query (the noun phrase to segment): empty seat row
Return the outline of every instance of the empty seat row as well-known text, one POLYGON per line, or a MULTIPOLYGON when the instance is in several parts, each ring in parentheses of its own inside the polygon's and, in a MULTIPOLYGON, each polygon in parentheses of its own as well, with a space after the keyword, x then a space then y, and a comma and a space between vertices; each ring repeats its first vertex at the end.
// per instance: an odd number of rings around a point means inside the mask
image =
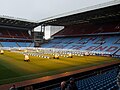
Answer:
MULTIPOLYGON (((80 80, 78 80, 80 79, 76 80, 76 84, 78 88, 78 90, 117 90, 118 88, 117 81, 116 77, 117 79, 117 70, 119 69, 115 68, 117 69, 113 69, 108 71, 104 73, 93 76, 80 80)), ((55 87, 57 88, 53 88, 52 90, 60 90, 60 87, 55 87)))

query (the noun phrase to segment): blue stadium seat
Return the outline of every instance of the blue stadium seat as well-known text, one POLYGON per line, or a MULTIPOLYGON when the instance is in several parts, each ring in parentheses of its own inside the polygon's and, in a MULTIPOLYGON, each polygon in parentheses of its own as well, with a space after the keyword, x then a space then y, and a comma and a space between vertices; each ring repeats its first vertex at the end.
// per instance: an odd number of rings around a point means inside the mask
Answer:
POLYGON ((17 42, 20 47, 29 47, 31 43, 27 42, 17 42))
POLYGON ((15 42, 1 42, 2 46, 5 47, 18 47, 17 43, 15 42))
MULTIPOLYGON (((92 76, 88 78, 86 78, 82 80, 78 80, 77 79, 76 84, 79 90, 117 90, 118 88, 116 81, 118 80, 116 80, 117 74, 117 69, 113 69, 113 70, 108 71, 102 74, 97 74, 99 75, 92 76)), ((57 88, 51 89, 54 90, 60 90, 60 87, 55 87, 57 88)))
POLYGON ((62 38, 56 38, 47 43, 46 43, 40 46, 43 48, 54 48, 67 49, 82 50, 86 50, 96 52, 109 52, 111 54, 117 53, 115 54, 120 55, 120 51, 118 51, 120 48, 120 36, 115 36, 117 35, 111 36, 107 35, 109 36, 94 36, 78 37, 72 37, 66 38, 60 37, 62 38), (93 49, 92 51, 91 47, 95 48, 94 47, 97 49, 93 49), (96 38, 94 40, 90 39, 92 38, 96 38), (103 41, 105 43, 100 43, 103 41), (118 43, 115 43, 116 42, 118 43))

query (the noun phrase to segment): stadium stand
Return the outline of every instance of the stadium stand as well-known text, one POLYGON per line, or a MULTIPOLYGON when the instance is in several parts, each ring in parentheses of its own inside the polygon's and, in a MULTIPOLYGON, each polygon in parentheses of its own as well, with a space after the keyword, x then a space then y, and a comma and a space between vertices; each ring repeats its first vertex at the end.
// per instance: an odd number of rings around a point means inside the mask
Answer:
POLYGON ((5 30, 7 29, 3 29, 1 30, 0 28, 0 35, 1 47, 30 47, 30 46, 33 42, 33 40, 29 34, 28 35, 28 31, 24 30, 16 30, 12 29, 14 30, 9 29, 5 30))
MULTIPOLYGON (((71 15, 67 14, 67 16, 63 15, 64 17, 61 16, 57 18, 56 17, 49 20, 48 19, 45 21, 41 22, 41 24, 64 26, 64 29, 56 33, 51 37, 53 37, 49 42, 42 45, 40 46, 43 48, 52 48, 73 50, 88 51, 86 52, 98 53, 95 55, 109 55, 113 57, 120 57, 120 21, 116 19, 120 18, 119 17, 119 15, 115 13, 119 13, 116 7, 116 11, 115 8, 113 10, 114 5, 113 7, 108 7, 101 12, 100 10, 104 9, 103 8, 91 11, 90 13, 85 11, 86 12, 79 13, 80 11, 71 15)), ((114 69, 110 70, 107 70, 105 73, 94 75, 90 77, 82 79, 81 78, 77 79, 76 78, 76 83, 79 89, 80 90, 118 90, 118 86, 116 82, 116 78, 118 73, 118 69, 114 69)), ((60 87, 55 87, 57 88, 52 88, 52 90, 60 90, 60 87)), ((119 2, 118 7, 120 4, 119 2)), ((116 4, 115 7, 117 6, 116 4)))
POLYGON ((23 42, 17 42, 20 47, 28 47, 32 44, 29 42, 25 42, 27 43, 23 42))
POLYGON ((7 47, 18 47, 16 43, 14 42, 1 42, 2 46, 7 47))
MULTIPOLYGON (((28 32, 29 28, 31 30, 35 27, 39 25, 43 26, 52 25, 64 26, 64 29, 60 31, 52 36, 54 38, 49 41, 41 45, 41 49, 42 48, 46 49, 45 54, 52 53, 51 49, 49 53, 46 48, 54 49, 71 50, 78 50, 81 54, 81 51, 83 51, 95 53, 95 55, 106 55, 116 57, 120 57, 120 20, 117 18, 120 18, 120 3, 118 0, 114 0, 109 3, 101 5, 98 5, 93 11, 93 8, 88 11, 87 10, 78 12, 71 15, 64 16, 64 15, 59 17, 41 21, 42 22, 36 23, 17 20, 13 20, 15 22, 14 24, 11 19, 10 25, 5 24, 7 27, 0 27, 0 47, 32 47, 34 46, 33 39, 29 34, 28 32), (15 28, 7 28, 9 26, 13 27, 15 28), (24 28, 24 30, 23 30, 19 28, 24 28)), ((115 64, 108 65, 99 67, 97 65, 95 68, 85 72, 75 73, 73 73, 67 76, 62 77, 58 76, 61 78, 56 79, 52 76, 52 80, 39 83, 38 81, 31 84, 27 86, 27 82, 26 84, 25 82, 26 86, 22 86, 18 87, 18 90, 23 90, 30 87, 34 88, 35 90, 56 90, 60 90, 60 86, 57 86, 60 84, 54 85, 53 85, 52 89, 51 88, 52 84, 60 83, 61 80, 66 80, 66 77, 68 80, 68 77, 75 76, 76 80, 77 87, 81 90, 117 90, 118 88, 116 81, 117 72, 118 68, 115 67, 119 65, 119 62, 115 62, 115 64), (110 69, 109 71, 108 69, 104 72, 101 73, 101 71, 107 68, 111 68, 110 69), (93 75, 91 75, 91 70, 93 75), (84 77, 80 78, 82 77, 80 76, 86 76, 84 77), (46 89, 46 88, 50 88, 50 89, 46 89)), ((10 20, 9 19, 3 20, 1 25, 6 23, 7 20, 10 20)), ((50 79, 48 75, 47 80, 50 79)), ((37 55, 38 56, 39 52, 37 55)))
POLYGON ((96 52, 107 52, 111 54, 116 54, 116 52, 118 56, 117 50, 118 51, 120 45, 118 44, 120 43, 115 43, 113 42, 118 42, 118 41, 120 37, 119 35, 114 35, 110 36, 108 35, 106 36, 101 35, 97 36, 86 36, 82 37, 84 36, 78 37, 69 37, 63 38, 62 36, 60 40, 60 36, 59 38, 56 38, 52 40, 47 44, 43 44, 42 47, 47 48, 53 48, 68 49, 83 50, 91 51, 96 52))
POLYGON ((30 37, 27 31, 21 30, 16 30, 12 29, 14 30, 8 29, 4 29, 0 30, 0 37, 9 38, 30 38, 30 37))
POLYGON ((33 45, 31 44, 33 43, 33 38, 31 34, 28 33, 29 30, 31 32, 34 28, 34 27, 38 26, 38 23, 24 19, 15 18, 13 17, 6 16, 2 15, 4 16, 0 16, 0 43, 1 41, 0 46, 3 47, 30 47, 32 45, 32 46, 34 46, 34 43, 33 45))
POLYGON ((116 89, 114 88, 118 89, 118 87, 116 83, 117 70, 115 69, 111 70, 106 72, 106 73, 94 76, 92 76, 92 77, 81 80, 80 80, 76 82, 78 87, 79 87, 79 90, 91 90, 89 89, 98 90, 111 90, 112 88, 116 89))
MULTIPOLYGON (((111 70, 110 70, 104 73, 93 76, 80 80, 77 80, 76 78, 76 82, 75 82, 78 88, 78 90, 118 90, 119 89, 116 80, 117 82, 117 74, 118 68, 116 68, 111 70)), ((60 87, 55 87, 57 88, 53 88, 52 90, 60 90, 60 87)))
POLYGON ((56 36, 74 36, 78 35, 91 34, 95 34, 108 33, 115 32, 113 33, 118 32, 120 31, 120 28, 118 27, 120 27, 118 23, 108 23, 106 24, 94 25, 92 24, 88 25, 90 24, 86 25, 82 25, 82 26, 78 24, 78 25, 67 26, 66 25, 64 29, 53 35, 56 36))

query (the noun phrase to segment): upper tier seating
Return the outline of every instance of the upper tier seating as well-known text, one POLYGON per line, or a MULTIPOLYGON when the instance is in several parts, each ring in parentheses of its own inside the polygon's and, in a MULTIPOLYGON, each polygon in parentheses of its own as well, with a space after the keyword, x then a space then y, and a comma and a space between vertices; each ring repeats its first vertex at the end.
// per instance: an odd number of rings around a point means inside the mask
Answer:
POLYGON ((63 30, 60 31, 53 35, 54 36, 76 36, 86 34, 94 34, 103 33, 107 33, 114 32, 112 33, 116 32, 120 32, 120 24, 116 23, 108 23, 106 24, 94 25, 94 24, 80 25, 75 25, 65 26, 63 30))
POLYGON ((9 36, 9 34, 7 30, 0 30, 0 37, 4 37, 8 38, 9 36))
POLYGON ((22 30, 12 30, 0 29, 0 37, 5 38, 20 38, 27 39, 31 39, 29 33, 28 35, 28 31, 22 30))

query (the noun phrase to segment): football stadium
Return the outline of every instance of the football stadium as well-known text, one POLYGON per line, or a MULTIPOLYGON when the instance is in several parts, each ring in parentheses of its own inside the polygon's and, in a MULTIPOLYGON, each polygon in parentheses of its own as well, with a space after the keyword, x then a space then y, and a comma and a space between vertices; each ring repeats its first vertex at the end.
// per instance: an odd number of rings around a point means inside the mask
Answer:
POLYGON ((119 88, 117 82, 117 77, 120 67, 120 8, 120 0, 115 0, 104 3, 84 8, 70 12, 65 13, 44 19, 38 22, 34 22, 23 19, 4 16, 0 16, 0 90, 7 90, 15 84, 16 89, 10 89, 13 90, 62 90, 60 84, 62 81, 66 81, 67 84, 69 84, 71 76, 73 78, 78 89, 79 90, 118 90, 119 88), (46 40, 44 38, 45 31, 47 26, 52 26, 63 27, 58 31, 53 34, 50 39, 46 40), (40 27, 40 30, 36 32, 33 30, 38 27, 40 27))

